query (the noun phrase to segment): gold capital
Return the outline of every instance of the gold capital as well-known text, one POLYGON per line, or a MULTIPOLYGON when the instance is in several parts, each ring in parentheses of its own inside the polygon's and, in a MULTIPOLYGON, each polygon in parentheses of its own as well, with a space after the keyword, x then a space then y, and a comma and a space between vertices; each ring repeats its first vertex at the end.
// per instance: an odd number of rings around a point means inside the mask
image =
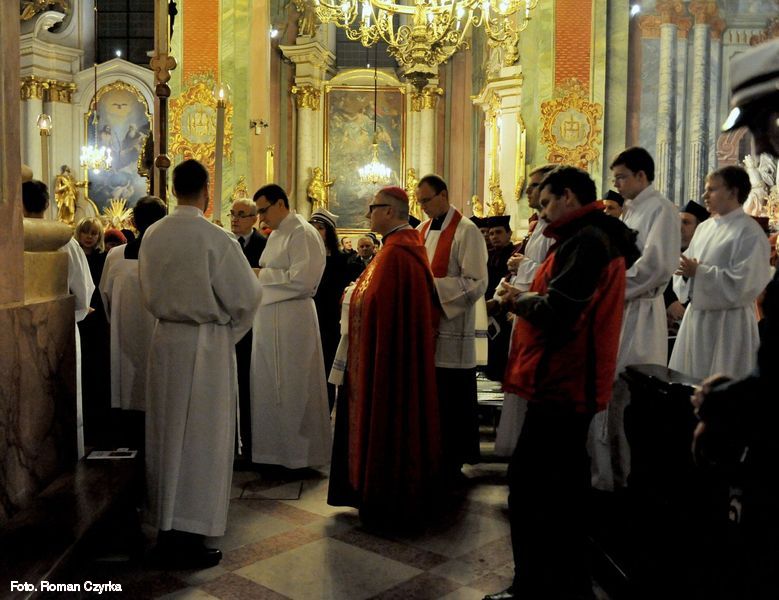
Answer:
POLYGON ((443 96, 443 90, 439 87, 427 87, 420 91, 416 91, 411 94, 411 110, 414 112, 420 112, 427 109, 435 109, 439 97, 443 96))
POLYGON ((321 91, 309 84, 305 84, 300 86, 293 85, 290 91, 296 98, 296 104, 299 109, 306 108, 313 110, 319 110, 321 91))
POLYGON ((68 104, 72 102, 72 94, 76 91, 76 87, 75 83, 66 82, 54 80, 48 80, 48 95, 47 99, 52 102, 59 102, 68 104))
POLYGON ((20 87, 21 100, 38 99, 42 99, 45 91, 48 87, 48 81, 39 79, 34 75, 21 78, 20 87))

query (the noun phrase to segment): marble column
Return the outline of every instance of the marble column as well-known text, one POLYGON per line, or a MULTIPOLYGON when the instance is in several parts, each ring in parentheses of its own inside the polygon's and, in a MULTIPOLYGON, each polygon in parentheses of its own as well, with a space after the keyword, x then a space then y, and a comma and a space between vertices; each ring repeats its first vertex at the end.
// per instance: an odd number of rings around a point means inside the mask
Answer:
POLYGON ((518 230, 522 224, 519 222, 518 209, 519 188, 525 173, 523 134, 520 117, 523 77, 520 65, 501 68, 498 76, 488 81, 484 88, 474 101, 485 113, 484 206, 488 214, 499 213, 503 210, 503 214, 510 215, 512 230, 518 230))
POLYGON ((676 154, 676 62, 677 25, 673 23, 663 23, 660 27, 660 46, 657 123, 655 164, 656 170, 655 184, 658 190, 669 198, 672 194, 674 177, 674 165, 676 154))
MULTIPOLYGON (((61 252, 25 252, 25 229, 23 225, 21 195, 21 148, 23 136, 31 133, 21 131, 20 108, 34 112, 42 98, 36 98, 32 110, 24 98, 20 104, 20 28, 18 4, 3 1, 0 5, 0 151, 2 158, 0 173, 0 432, 0 525, 29 502, 55 476, 75 461, 75 329, 73 300, 67 293, 67 257, 61 252)), ((70 237, 70 229, 60 224, 42 221, 39 225, 47 229, 58 226, 64 235, 51 247, 39 248, 53 250, 70 237)))
POLYGON ((417 129, 414 141, 414 163, 409 164, 416 169, 419 177, 435 172, 436 144, 436 109, 438 100, 443 94, 443 90, 437 86, 437 79, 422 90, 413 92, 411 99, 411 110, 416 116, 416 125, 417 129))
POLYGON ((295 189, 290 198, 290 204, 300 214, 307 217, 311 211, 311 205, 307 199, 306 189, 314 167, 324 168, 324 148, 323 143, 324 117, 322 95, 324 84, 335 72, 335 55, 318 39, 307 36, 297 37, 295 45, 280 45, 279 48, 287 59, 291 60, 295 65, 295 82, 290 91, 295 96, 297 121, 295 189))
POLYGON ((40 132, 37 126, 37 118, 43 111, 43 103, 44 91, 48 86, 47 82, 35 76, 28 76, 21 80, 21 111, 20 120, 22 132, 22 162, 30 166, 36 179, 44 179, 42 172, 40 132))
POLYGON ((683 178, 686 182, 685 199, 699 200, 703 192, 704 179, 709 169, 708 164, 708 117, 709 95, 710 27, 705 23, 696 23, 693 27, 693 35, 692 84, 690 92, 689 121, 689 164, 683 178))

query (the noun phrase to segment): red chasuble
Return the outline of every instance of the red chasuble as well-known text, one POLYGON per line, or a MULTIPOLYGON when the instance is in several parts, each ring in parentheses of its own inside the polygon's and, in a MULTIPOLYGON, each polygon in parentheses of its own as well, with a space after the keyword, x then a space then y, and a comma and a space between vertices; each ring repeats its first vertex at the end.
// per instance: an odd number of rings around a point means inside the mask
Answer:
POLYGON ((333 457, 333 469, 346 475, 337 487, 346 486, 347 490, 334 489, 331 478, 330 502, 336 504, 346 504, 374 511, 375 515, 399 515, 422 508, 436 483, 441 461, 441 446, 438 403, 434 365, 435 335, 433 324, 437 310, 434 303, 435 288, 425 249, 420 234, 411 228, 391 233, 381 250, 358 280, 351 301, 349 319, 349 341, 346 403, 339 402, 336 418, 336 441, 333 457), (348 428, 343 427, 343 419, 348 420, 348 428))

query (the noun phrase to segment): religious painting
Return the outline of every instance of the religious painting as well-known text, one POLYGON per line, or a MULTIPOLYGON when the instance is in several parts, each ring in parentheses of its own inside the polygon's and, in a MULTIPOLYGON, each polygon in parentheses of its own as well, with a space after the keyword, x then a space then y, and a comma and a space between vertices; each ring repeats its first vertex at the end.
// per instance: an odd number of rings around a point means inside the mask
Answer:
POLYGON ((137 201, 147 194, 148 179, 138 173, 138 162, 151 128, 151 118, 145 99, 138 90, 128 83, 117 81, 99 89, 97 95, 97 120, 91 111, 86 115, 87 135, 87 143, 106 147, 111 150, 112 164, 109 170, 90 171, 88 175, 89 185, 89 196, 102 214, 113 200, 125 200, 127 209, 134 206, 137 201))
MULTIPOLYGON (((325 103, 325 180, 334 182, 328 192, 328 208, 339 216, 339 229, 364 230, 369 227, 369 219, 365 217, 366 208, 375 193, 382 185, 367 184, 360 181, 358 169, 372 160, 372 146, 374 135, 374 91, 372 87, 333 87, 326 90, 325 103)), ((378 145, 378 160, 392 171, 390 184, 403 187, 404 175, 405 121, 404 98, 400 88, 380 87, 378 91, 376 134, 378 145)))

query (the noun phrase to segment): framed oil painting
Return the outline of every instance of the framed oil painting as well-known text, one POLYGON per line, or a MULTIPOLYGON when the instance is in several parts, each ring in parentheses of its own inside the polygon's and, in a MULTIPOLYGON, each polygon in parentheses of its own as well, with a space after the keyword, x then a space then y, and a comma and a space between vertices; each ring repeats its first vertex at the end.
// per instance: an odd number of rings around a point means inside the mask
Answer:
POLYGON ((99 89, 97 93, 97 128, 90 112, 86 114, 87 142, 110 148, 113 162, 109 170, 89 173, 89 197, 94 202, 101 214, 113 199, 126 201, 126 207, 130 208, 141 198, 147 194, 148 179, 138 173, 139 157, 143 151, 144 145, 151 128, 151 116, 145 100, 141 93, 130 84, 120 81, 116 81, 99 89))
MULTIPOLYGON (((374 87, 333 86, 325 91, 325 168, 326 180, 334 182, 328 193, 328 208, 339 216, 339 230, 365 231, 369 226, 369 221, 365 216, 366 206, 381 186, 360 183, 358 169, 372 160, 374 100, 374 87)), ((378 156, 380 161, 391 169, 392 179, 389 185, 403 186, 403 176, 405 164, 405 98, 399 87, 378 87, 377 124, 378 156)))

